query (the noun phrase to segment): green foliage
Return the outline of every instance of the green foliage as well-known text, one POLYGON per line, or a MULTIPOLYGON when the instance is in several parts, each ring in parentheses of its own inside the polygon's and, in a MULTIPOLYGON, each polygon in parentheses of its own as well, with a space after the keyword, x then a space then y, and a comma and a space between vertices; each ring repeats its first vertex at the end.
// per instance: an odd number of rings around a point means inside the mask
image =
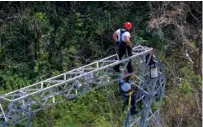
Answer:
POLYGON ((108 87, 100 89, 97 91, 93 90, 85 95, 83 95, 74 100, 66 102, 56 106, 55 108, 49 109, 51 108, 47 109, 44 110, 46 111, 37 113, 36 117, 38 116, 38 115, 43 119, 50 117, 50 112, 52 115, 54 117, 49 119, 44 121, 40 121, 36 118, 34 120, 32 124, 33 127, 37 126, 48 127, 49 120, 53 119, 57 122, 55 122, 55 126, 60 127, 73 126, 78 127, 83 126, 92 127, 96 126, 101 127, 106 127, 119 126, 121 125, 125 115, 122 110, 121 107, 122 103, 123 103, 121 99, 120 99, 114 94, 116 86, 108 86, 108 87))
MULTIPOLYGON (((198 113, 200 109, 195 107, 202 107, 196 102, 200 102, 200 92, 202 79, 193 69, 197 65, 191 65, 182 55, 180 50, 183 45, 181 44, 183 37, 178 37, 174 38, 173 35, 179 32, 174 25, 162 26, 152 29, 149 28, 149 21, 152 17, 154 8, 159 14, 160 8, 167 9, 164 4, 169 4, 173 7, 179 6, 180 1, 176 3, 170 2, 151 2, 139 1, 135 2, 129 1, 82 2, 78 1, 74 2, 65 2, 61 1, 55 2, 1 2, 0 11, 0 94, 8 92, 61 73, 102 58, 115 53, 112 37, 113 32, 122 26, 123 22, 129 21, 133 23, 133 28, 131 32, 131 40, 133 45, 135 43, 154 48, 157 56, 163 62, 168 78, 166 89, 166 95, 163 100, 161 113, 165 114, 160 119, 166 123, 162 126, 196 126, 200 125, 199 119, 202 117, 193 115, 198 113)), ((108 87, 91 92, 74 100, 56 106, 54 109, 50 108, 36 114, 32 126, 35 127, 79 127, 84 126, 91 127, 116 127, 121 126, 126 112, 121 110, 122 100, 114 94, 116 87, 113 87, 108 87)), ((185 21, 178 24, 186 24, 199 34, 202 30, 195 18, 194 22, 190 16, 192 13, 201 23, 201 17, 199 13, 201 9, 199 2, 182 2, 192 8, 190 13, 187 9, 180 11, 185 13, 186 18, 173 19, 174 22, 185 21)), ((191 47, 199 50, 196 34, 192 32, 195 36, 186 32, 189 36, 184 37, 191 42, 191 47)), ((153 103, 153 110, 157 109, 156 103, 153 103)), ((171 8, 165 12, 170 11, 171 8)), ((156 17, 161 15, 154 15, 156 17)))
POLYGON ((178 91, 181 93, 185 93, 183 94, 190 92, 191 93, 192 92, 192 88, 191 84, 188 83, 188 81, 182 81, 180 85, 179 83, 178 91))
POLYGON ((45 22, 47 20, 45 14, 41 13, 43 12, 38 12, 35 14, 36 18, 40 21, 38 22, 45 22))
POLYGON ((158 111, 156 110, 160 107, 158 107, 158 102, 154 101, 153 101, 151 106, 152 112, 158 111))
POLYGON ((199 89, 201 89, 202 85, 202 79, 200 75, 196 75, 194 78, 194 85, 199 89))
POLYGON ((16 75, 11 75, 11 73, 7 72, 9 73, 6 73, 0 72, 1 84, 1 90, 2 90, 4 91, 0 91, 2 93, 8 92, 14 90, 27 86, 29 84, 30 84, 29 80, 28 80, 25 78, 19 77, 19 76, 15 74, 16 75))

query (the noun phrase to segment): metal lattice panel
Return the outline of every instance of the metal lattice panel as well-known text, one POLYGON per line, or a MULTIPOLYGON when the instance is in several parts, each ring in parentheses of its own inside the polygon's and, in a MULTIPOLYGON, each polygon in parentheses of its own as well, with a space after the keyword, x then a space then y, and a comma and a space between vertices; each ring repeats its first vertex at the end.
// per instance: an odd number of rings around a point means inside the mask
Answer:
MULTIPOLYGON (((150 58, 153 49, 139 45, 133 48, 133 53, 132 57, 124 58, 121 61, 117 60, 118 56, 116 54, 94 62, 53 77, 17 90, 8 93, 0 96, 0 111, 1 125, 4 126, 9 125, 13 125, 19 122, 24 119, 28 119, 28 127, 30 123, 30 119, 34 113, 47 107, 52 106, 65 101, 65 100, 72 99, 80 95, 82 95, 88 92, 92 89, 96 89, 101 87, 112 83, 118 80, 118 77, 122 75, 130 59, 132 61, 134 71, 131 75, 135 74, 139 80, 136 82, 143 83, 147 80, 143 78, 148 72, 148 68, 147 63, 150 62, 145 59, 147 54, 150 54, 150 58), (121 73, 119 74, 114 72, 113 67, 118 64, 121 64, 121 73)), ((140 101, 143 101, 144 103, 148 103, 147 98, 143 93, 148 94, 150 90, 146 91, 142 85, 143 84, 139 84, 139 89, 142 89, 140 101)), ((159 96, 163 94, 163 90, 158 90, 164 87, 161 86, 156 88, 157 92, 153 94, 159 93, 159 96)), ((151 117, 150 113, 148 113, 151 117)))
POLYGON ((161 61, 157 62, 158 73, 158 77, 156 78, 150 78, 149 73, 149 71, 146 71, 139 79, 139 81, 133 81, 135 86, 137 89, 135 94, 136 98, 136 107, 137 113, 132 115, 130 112, 131 111, 128 111, 124 124, 125 127, 151 127, 158 126, 159 119, 160 109, 161 102, 164 95, 164 93, 166 82, 166 78, 163 72, 163 69, 160 62, 161 61))

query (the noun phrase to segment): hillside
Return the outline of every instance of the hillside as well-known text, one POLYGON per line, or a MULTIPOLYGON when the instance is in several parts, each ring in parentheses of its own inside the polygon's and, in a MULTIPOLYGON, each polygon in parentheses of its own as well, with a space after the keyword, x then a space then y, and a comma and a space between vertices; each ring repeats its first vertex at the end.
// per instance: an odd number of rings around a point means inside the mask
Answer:
MULTIPOLYGON (((162 62, 167 76, 167 84, 163 101, 161 108, 161 114, 160 118, 162 127, 200 127, 202 124, 202 67, 202 1, 188 2, 140 2, 136 1, 132 2, 115 2, 111 1, 107 2, 53 2, 0 2, 0 93, 3 94, 56 75, 87 64, 115 53, 115 47, 112 35, 117 29, 121 28, 124 22, 129 21, 134 25, 131 31, 131 44, 139 44, 154 48, 155 54, 162 62)), ((35 114, 31 124, 32 127, 121 127, 125 115, 122 110, 123 100, 115 94, 117 87, 113 84, 99 90, 91 92, 72 101, 68 101, 54 107, 48 108, 35 114)))

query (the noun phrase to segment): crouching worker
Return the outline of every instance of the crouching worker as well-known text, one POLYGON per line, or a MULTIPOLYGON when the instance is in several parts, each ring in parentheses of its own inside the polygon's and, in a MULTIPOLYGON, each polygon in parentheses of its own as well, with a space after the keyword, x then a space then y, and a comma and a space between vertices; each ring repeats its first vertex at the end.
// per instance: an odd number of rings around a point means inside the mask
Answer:
POLYGON ((119 94, 124 97, 125 103, 125 105, 131 106, 131 114, 136 114, 136 111, 135 102, 136 104, 135 100, 136 102, 135 97, 135 89, 133 85, 134 84, 131 84, 129 80, 129 76, 124 78, 119 79, 119 94))
POLYGON ((156 55, 152 55, 150 58, 150 54, 147 54, 146 57, 146 64, 148 61, 149 70, 150 74, 149 72, 150 76, 150 78, 153 79, 158 77, 158 73, 157 62, 159 61, 156 61, 155 56, 156 55))

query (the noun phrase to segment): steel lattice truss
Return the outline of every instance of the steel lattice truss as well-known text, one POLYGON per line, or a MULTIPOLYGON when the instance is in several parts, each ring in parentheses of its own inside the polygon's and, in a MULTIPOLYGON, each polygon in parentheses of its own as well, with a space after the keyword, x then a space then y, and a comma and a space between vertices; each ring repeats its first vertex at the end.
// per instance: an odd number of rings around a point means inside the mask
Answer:
MULTIPOLYGON (((132 61, 134 68, 134 72, 130 75, 136 75, 139 80, 137 86, 140 90, 140 96, 139 100, 149 105, 148 108, 145 104, 144 110, 140 110, 140 114, 142 111, 142 115, 144 112, 151 111, 145 116, 141 116, 137 119, 141 119, 139 123, 143 123, 148 121, 148 116, 157 118, 158 117, 151 114, 157 114, 150 110, 148 109, 152 102, 151 96, 153 93, 153 97, 155 97, 157 93, 159 100, 161 100, 163 96, 164 85, 163 87, 161 78, 158 78, 153 88, 147 87, 147 79, 145 79, 149 72, 149 68, 147 65, 148 61, 145 59, 147 54, 150 54, 150 58, 153 51, 153 49, 139 45, 133 48, 133 54, 132 56, 119 61, 116 54, 94 62, 89 64, 72 70, 48 79, 39 82, 17 90, 8 93, 0 96, 0 118, 2 126, 11 126, 15 124, 20 122, 25 119, 29 119, 28 120, 27 126, 30 126, 30 121, 33 114, 34 113, 47 107, 56 105, 57 104, 84 94, 88 92, 93 89, 95 89, 111 84, 116 81, 118 81, 118 77, 122 75, 130 59, 132 61), (122 70, 120 74, 114 72, 112 67, 120 63, 122 70), (159 82, 160 86, 156 84, 159 82), (151 94, 150 91, 154 91, 151 94)), ((127 122, 129 126, 133 125, 133 121, 129 120, 134 117, 127 114, 127 122)), ((157 113, 158 114, 160 109, 158 109, 157 113)), ((153 84, 152 82, 148 84, 153 84)))
POLYGON ((126 116, 126 118, 124 122, 124 126, 126 127, 130 127, 134 126, 139 127, 152 127, 156 126, 157 127, 159 123, 160 107, 162 99, 164 95, 164 93, 166 82, 166 78, 163 72, 163 69, 161 64, 160 61, 157 61, 158 73, 158 77, 156 78, 150 78, 148 71, 137 80, 133 81, 133 83, 137 89, 136 90, 136 109, 138 113, 132 115, 129 110, 126 116))

